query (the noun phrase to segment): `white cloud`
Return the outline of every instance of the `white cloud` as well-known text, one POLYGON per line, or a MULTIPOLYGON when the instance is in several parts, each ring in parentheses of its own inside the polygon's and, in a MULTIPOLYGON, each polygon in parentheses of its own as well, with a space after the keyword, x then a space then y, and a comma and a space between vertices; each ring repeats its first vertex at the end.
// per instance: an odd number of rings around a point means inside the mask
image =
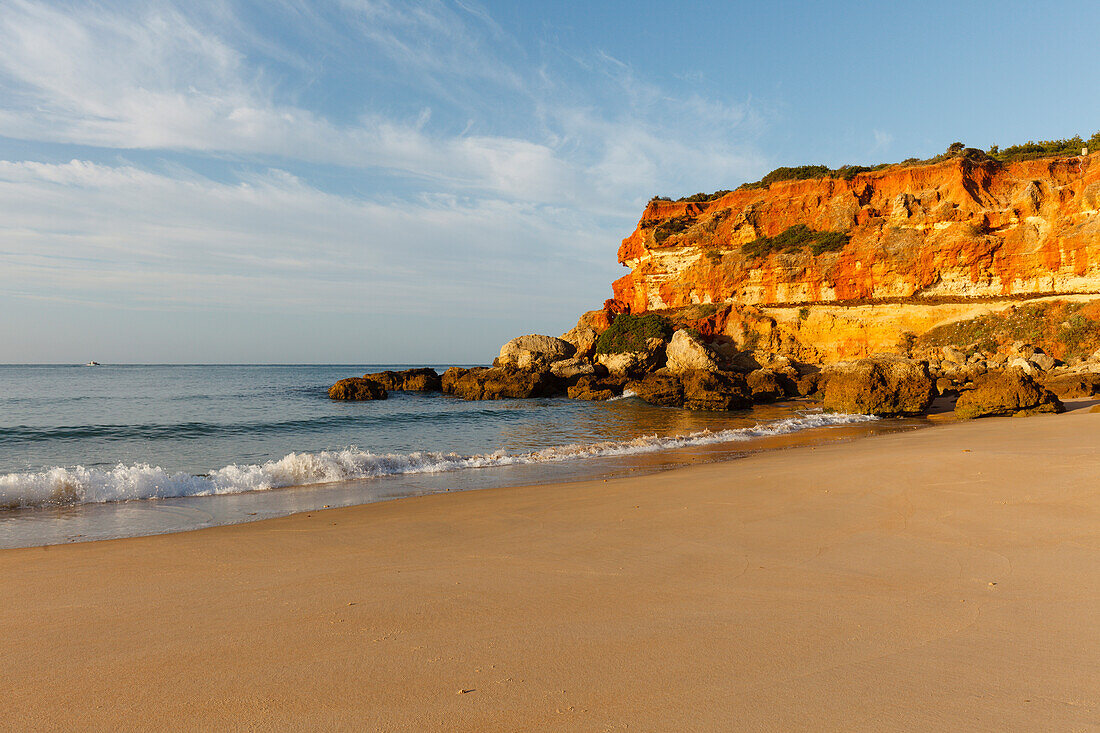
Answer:
POLYGON ((316 311, 376 312, 465 308, 505 308, 517 297, 548 301, 562 298, 583 304, 586 288, 605 286, 614 238, 575 214, 502 201, 461 202, 451 197, 430 197, 407 205, 382 204, 321 192, 284 171, 271 171, 228 184, 195 176, 175 178, 127 166, 106 166, 75 160, 65 164, 0 161, 0 288, 9 294, 37 297, 61 296, 93 303, 128 302, 138 307, 211 306, 276 311, 291 307, 316 311), (578 267, 595 272, 594 279, 576 278, 578 267))

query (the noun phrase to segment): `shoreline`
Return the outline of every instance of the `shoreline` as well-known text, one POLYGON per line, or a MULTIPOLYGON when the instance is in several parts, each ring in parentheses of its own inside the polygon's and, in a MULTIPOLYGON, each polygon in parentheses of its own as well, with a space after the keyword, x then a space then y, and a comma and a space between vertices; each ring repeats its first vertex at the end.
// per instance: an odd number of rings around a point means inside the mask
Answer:
POLYGON ((1089 620, 1100 615, 1100 487, 1100 414, 1079 410, 1065 414, 965 422, 862 440, 754 454, 741 460, 616 479, 446 493, 174 534, 0 552, 6 594, 0 605, 0 654, 5 660, 12 724, 48 727, 355 727, 393 730, 610 729, 614 728, 786 730, 1085 729, 1100 719, 1100 634, 1089 620))
MULTIPOLYGON (((0 510, 0 551, 193 531, 210 527, 253 522, 328 508, 361 505, 439 493, 552 484, 657 473, 693 464, 732 461, 757 453, 859 439, 883 433, 902 432, 931 427, 946 416, 934 414, 921 418, 885 418, 859 420, 716 442, 708 440, 710 433, 686 434, 687 444, 674 445, 675 436, 660 437, 650 450, 568 455, 542 460, 526 460, 522 454, 517 462, 410 472, 236 492, 39 506, 0 510)), ((797 402, 778 403, 783 409, 791 411, 787 418, 760 418, 755 428, 736 428, 731 431, 767 429, 800 415, 797 402)), ((640 435, 633 441, 620 441, 623 447, 649 438, 640 435)), ((561 451, 569 445, 548 450, 561 451)))

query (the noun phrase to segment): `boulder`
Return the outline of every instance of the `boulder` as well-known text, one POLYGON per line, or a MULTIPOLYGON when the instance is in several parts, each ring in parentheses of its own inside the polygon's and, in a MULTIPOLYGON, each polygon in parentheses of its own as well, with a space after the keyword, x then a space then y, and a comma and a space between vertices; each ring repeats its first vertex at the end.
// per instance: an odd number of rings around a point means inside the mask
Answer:
POLYGON ((936 380, 935 385, 937 396, 950 398, 957 397, 959 393, 956 381, 947 377, 942 377, 936 380))
POLYGON ((581 376, 576 383, 568 388, 567 393, 570 398, 586 400, 607 400, 622 394, 622 385, 616 382, 600 380, 593 376, 581 376))
POLYGON ((591 376, 595 375, 596 369, 594 365, 579 358, 572 358, 555 362, 550 365, 550 370, 553 375, 559 378, 569 380, 584 376, 591 376))
POLYGON ((509 398, 527 398, 549 396, 559 391, 559 382, 547 371, 535 371, 506 366, 497 367, 470 369, 452 382, 450 393, 468 400, 487 400, 509 398))
POLYGON ((1026 358, 1022 357, 1015 357, 1010 359, 1007 365, 1008 369, 1019 369, 1029 376, 1035 376, 1039 371, 1033 363, 1026 358))
POLYGON ((470 371, 470 369, 459 367, 451 367, 446 370, 442 376, 441 380, 443 393, 454 394, 454 387, 458 380, 470 371))
POLYGON ((800 377, 796 383, 796 388, 797 394, 807 397, 818 395, 824 386, 824 374, 820 371, 808 373, 800 377))
POLYGON ((435 370, 430 368, 415 368, 401 371, 385 371, 377 373, 365 374, 363 378, 374 381, 387 390, 394 391, 440 391, 442 387, 442 380, 435 370))
POLYGON ((828 371, 823 400, 824 408, 844 413, 867 414, 883 416, 916 415, 925 412, 931 404, 935 395, 934 385, 924 363, 889 355, 877 355, 868 358, 833 366, 828 371))
POLYGON ((1043 386, 1062 399, 1087 399, 1094 396, 1100 395, 1100 373, 1092 372, 1081 372, 1060 375, 1046 379, 1043 386))
POLYGON ((750 408, 754 402, 744 376, 737 373, 700 370, 682 373, 680 377, 683 393, 683 407, 693 410, 733 410, 750 408))
POLYGON ((699 370, 706 371, 717 371, 719 368, 717 356, 710 350, 698 335, 686 329, 676 330, 666 348, 666 366, 671 373, 676 374, 699 370))
POLYGON ((598 354, 596 358, 597 364, 607 369, 610 374, 618 376, 638 376, 652 371, 661 365, 665 358, 665 344, 661 339, 651 338, 646 341, 646 349, 642 351, 618 352, 614 353, 598 354))
POLYGON ((678 407, 683 405, 684 399, 683 387, 679 379, 672 375, 648 374, 642 379, 628 383, 626 388, 631 391, 642 400, 655 405, 678 407))
POLYGON ((973 388, 962 393, 955 404, 955 415, 961 419, 970 419, 989 416, 1027 415, 1042 412, 1062 412, 1065 408, 1054 394, 1037 383, 1022 369, 1010 368, 1003 371, 987 373, 976 380, 973 388))
POLYGON ((385 389, 376 381, 359 377, 353 377, 337 381, 328 391, 329 398, 335 400, 345 400, 358 401, 386 399, 388 395, 385 389))
POLYGON ((532 334, 513 338, 500 349, 499 366, 513 366, 523 369, 532 369, 572 357, 576 352, 576 346, 562 339, 543 335, 532 334))
POLYGON ((593 355, 596 341, 599 334, 594 328, 579 323, 578 325, 561 336, 561 339, 573 345, 575 349, 575 356, 582 358, 589 358, 593 355))
POLYGON ((768 403, 783 399, 787 396, 787 385, 790 381, 785 375, 781 375, 769 369, 759 369, 747 374, 747 384, 751 392, 753 401, 759 403, 768 403))
POLYGON ((1057 362, 1053 357, 1041 352, 1037 352, 1028 360, 1039 369, 1045 372, 1049 371, 1054 368, 1057 362))

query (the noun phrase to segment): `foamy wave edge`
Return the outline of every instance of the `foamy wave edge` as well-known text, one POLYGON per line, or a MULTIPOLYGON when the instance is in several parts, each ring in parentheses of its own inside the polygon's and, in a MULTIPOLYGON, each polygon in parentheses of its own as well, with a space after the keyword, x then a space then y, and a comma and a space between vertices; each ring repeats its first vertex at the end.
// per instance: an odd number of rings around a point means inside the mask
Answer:
POLYGON ((353 448, 315 453, 292 453, 280 459, 259 465, 230 465, 206 475, 171 473, 150 464, 118 465, 112 469, 55 467, 41 472, 0 475, 0 509, 228 494, 403 474, 436 473, 463 469, 539 463, 589 458, 633 455, 685 447, 743 441, 822 427, 859 423, 876 420, 870 415, 812 413, 747 428, 697 432, 673 437, 643 436, 630 440, 559 446, 522 454, 492 453, 466 456, 454 453, 415 452, 408 454, 376 454, 353 448))

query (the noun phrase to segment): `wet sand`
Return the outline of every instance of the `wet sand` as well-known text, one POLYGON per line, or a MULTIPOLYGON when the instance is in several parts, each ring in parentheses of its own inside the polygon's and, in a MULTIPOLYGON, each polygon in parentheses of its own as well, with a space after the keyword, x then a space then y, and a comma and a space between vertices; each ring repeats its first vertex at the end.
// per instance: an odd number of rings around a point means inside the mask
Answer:
POLYGON ((1067 415, 978 421, 755 455, 741 460, 619 479, 441 494, 177 534, 0 552, 0 681, 7 697, 2 725, 17 728, 337 728, 371 730, 1092 730, 1100 726, 1100 413, 1079 410, 1067 415))

